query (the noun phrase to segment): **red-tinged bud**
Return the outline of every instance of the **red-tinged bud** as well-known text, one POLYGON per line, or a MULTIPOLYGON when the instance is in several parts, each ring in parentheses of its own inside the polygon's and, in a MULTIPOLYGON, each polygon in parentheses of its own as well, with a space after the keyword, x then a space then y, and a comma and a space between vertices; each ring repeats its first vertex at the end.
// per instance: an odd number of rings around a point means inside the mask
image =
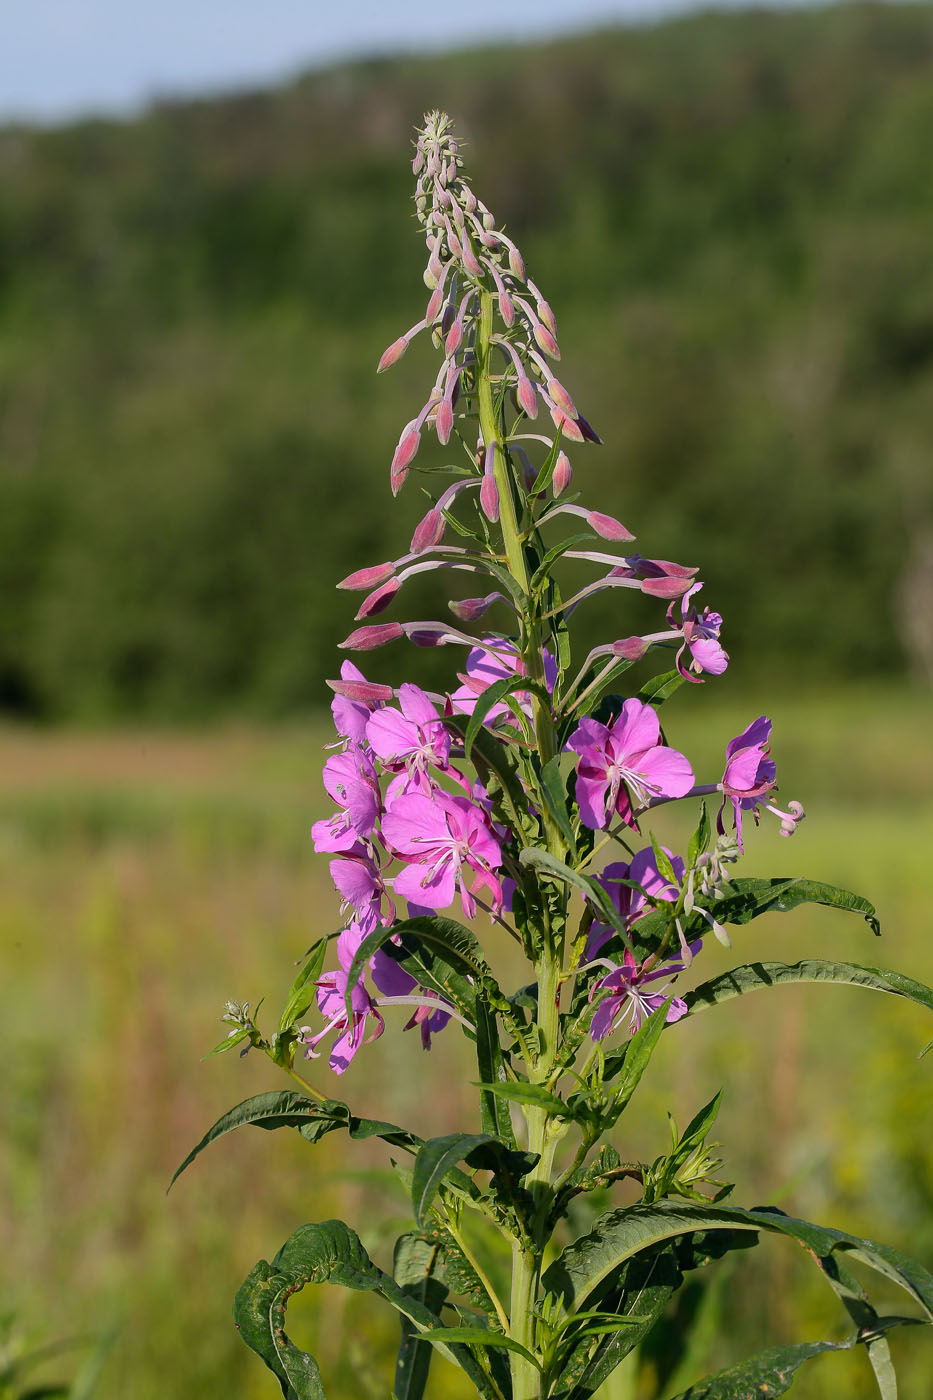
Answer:
POLYGON ((559 496, 570 486, 572 479, 572 468, 569 460, 565 453, 559 451, 552 478, 552 489, 555 497, 559 496))
POLYGON ((358 591, 373 589, 393 576, 395 572, 395 564, 390 561, 383 563, 364 567, 352 573, 336 585, 337 590, 358 591))
POLYGON ((586 519, 589 526, 604 539, 616 541, 632 541, 635 537, 621 523, 613 517, 596 511, 587 513, 586 519))
POLYGON ((390 487, 394 497, 398 495, 406 480, 409 473, 407 468, 400 470, 390 470, 390 487))
POLYGON ((674 598, 682 596, 690 585, 690 579, 669 576, 658 578, 648 578, 643 580, 640 586, 642 592, 650 596, 661 598, 674 598))
POLYGON ((440 543, 445 532, 445 522, 441 513, 432 507, 417 525, 411 540, 411 549, 413 553, 420 553, 440 543))
POLYGON ((602 439, 585 418, 581 415, 576 415, 576 423, 583 439, 590 441, 596 444, 602 444, 602 439))
POLYGON ((382 354, 377 367, 377 373, 382 373, 402 358, 408 347, 408 340, 403 336, 394 341, 382 354))
POLYGON ((561 411, 570 417, 575 419, 577 415, 576 408, 569 394, 562 384, 555 378, 549 378, 546 383, 546 390, 549 396, 561 411))
POLYGON ((499 520, 499 494, 494 475, 484 475, 480 488, 480 503, 485 517, 493 523, 499 520))
POLYGON ((484 230, 478 235, 481 242, 486 248, 493 249, 499 247, 499 240, 494 233, 484 230))
POLYGON ((561 432, 563 437, 571 441, 580 442, 584 441, 584 435, 576 419, 569 417, 558 409, 551 409, 551 418, 555 425, 561 432))
POLYGON ((533 337, 542 351, 551 358, 559 361, 561 357, 558 344, 551 332, 540 322, 535 322, 533 326, 533 337))
POLYGON ((420 444, 420 431, 410 423, 403 432, 394 454, 391 466, 391 476, 395 478, 406 472, 418 451, 420 444))
POLYGON ((478 260, 470 247, 469 242, 465 234, 464 235, 461 242, 462 250, 462 258, 463 264, 467 272, 472 276, 478 278, 482 278, 482 268, 478 260))
POLYGON ((427 266, 427 270, 431 275, 435 282, 439 280, 443 269, 443 265, 440 259, 435 245, 431 252, 427 266))
POLYGON ((327 685, 336 693, 354 701, 366 702, 373 701, 388 701, 393 698, 394 692, 389 686, 363 680, 343 679, 326 680, 327 685))
POLYGON ((418 176, 424 165, 424 154, 423 150, 419 145, 412 163, 412 173, 418 176))
POLYGON ((375 649, 399 639, 405 635, 403 628, 397 621, 380 624, 368 625, 356 629, 339 645, 340 649, 363 651, 375 649))
POLYGON ((420 628, 409 625, 405 633, 414 645, 424 648, 431 648, 446 645, 451 638, 450 634, 438 628, 420 628))
POLYGON ((387 608, 401 587, 401 581, 395 577, 387 581, 374 590, 366 597, 355 615, 355 620, 359 620, 379 613, 387 608))
POLYGON ((516 391, 518 403, 529 419, 533 419, 537 417, 538 408, 536 392, 529 378, 521 374, 518 379, 516 391))
POLYGON ((515 313, 514 304, 507 292, 503 290, 498 297, 498 308, 503 321, 507 328, 511 328, 514 323, 515 317, 515 313))
POLYGON ((448 602, 449 610, 460 620, 466 622, 473 622, 482 617, 496 601, 504 601, 504 595, 498 592, 494 592, 484 597, 448 602))
POLYGON ((521 254, 514 244, 509 244, 509 265, 512 272, 519 280, 525 281, 525 266, 521 254))
POLYGON ((439 286, 434 289, 427 305, 425 316, 425 320, 428 325, 432 325, 437 318, 443 303, 443 289, 439 286))
POLYGON ((557 331, 556 319, 552 309, 548 303, 539 296, 536 299, 536 309, 543 323, 556 339, 557 331))
POLYGON ((636 661, 646 654, 650 644, 640 637, 634 636, 614 642, 611 647, 612 654, 621 659, 636 661))
POLYGON ((462 342, 462 323, 458 318, 451 326, 445 338, 445 357, 450 358, 457 352, 462 342))
POLYGON ((464 185, 461 192, 461 196, 464 206, 468 213, 474 213, 477 206, 476 196, 468 185, 464 185))
POLYGON ((446 445, 449 441, 453 427, 454 418, 451 403, 445 398, 439 403, 435 417, 435 426, 438 439, 442 445, 446 445))
POLYGON ((448 246, 452 254, 458 257, 462 257, 462 247, 459 238, 453 233, 452 229, 448 228, 447 235, 448 246))

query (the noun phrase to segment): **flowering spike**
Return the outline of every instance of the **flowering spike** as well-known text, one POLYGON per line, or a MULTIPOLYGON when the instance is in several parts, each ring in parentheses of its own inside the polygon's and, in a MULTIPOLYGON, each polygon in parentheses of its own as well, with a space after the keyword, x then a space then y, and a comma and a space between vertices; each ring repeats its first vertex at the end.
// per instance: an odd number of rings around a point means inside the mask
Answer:
POLYGON ((350 574, 336 585, 337 589, 351 591, 359 591, 371 589, 377 586, 393 576, 395 571, 395 563, 388 561, 384 563, 364 567, 350 574))
POLYGON ((391 622, 364 626, 356 629, 338 646, 343 650, 372 650, 399 639, 406 633, 398 622, 391 622))

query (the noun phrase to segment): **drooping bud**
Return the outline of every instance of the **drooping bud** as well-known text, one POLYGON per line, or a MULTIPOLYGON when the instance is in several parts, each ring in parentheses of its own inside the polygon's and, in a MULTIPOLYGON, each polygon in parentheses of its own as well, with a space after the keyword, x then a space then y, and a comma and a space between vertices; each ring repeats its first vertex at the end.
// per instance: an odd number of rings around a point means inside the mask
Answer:
POLYGON ((621 659, 636 661, 646 654, 651 645, 640 636, 632 636, 613 643, 611 647, 612 654, 621 659))
POLYGON ((528 279, 527 284, 535 299, 536 307, 539 317, 554 337, 557 337, 557 323, 552 309, 544 298, 535 283, 528 279))
POLYGON ((559 496, 570 486, 573 474, 570 462, 566 454, 560 450, 557 459, 552 477, 552 489, 555 497, 559 496))
POLYGON ((576 419, 577 413, 573 400, 566 389, 557 379, 552 377, 546 380, 546 391, 551 400, 555 403, 560 410, 571 418, 576 419))
POLYGON ((600 512, 593 511, 586 514, 587 522, 594 531, 604 539, 616 541, 631 541, 636 537, 615 518, 600 512))
POLYGON ((388 561, 384 563, 364 567, 350 574, 336 585, 337 590, 358 591, 373 589, 393 576, 395 572, 394 562, 388 561))
POLYGON ((602 444, 602 438, 582 415, 576 415, 576 425, 583 438, 596 444, 602 444))
POLYGON ((448 606, 451 612, 459 619, 465 622, 473 622, 483 616, 496 601, 506 601, 504 595, 498 592, 493 592, 483 597, 448 602, 448 606))
POLYGON ((662 598, 674 598, 682 596, 690 585, 690 579, 670 576, 665 576, 660 578, 646 578, 641 583, 641 591, 647 595, 662 598))
POLYGON ((392 343, 382 354, 377 367, 377 373, 382 373, 400 360, 407 350, 409 342, 403 335, 392 343))
POLYGON ((449 399, 443 398, 437 408, 435 418, 435 427, 438 439, 445 446, 449 441, 453 426, 454 419, 452 406, 449 399))
POLYGON ((465 230, 461 239, 462 260, 463 264, 467 272, 478 279, 482 277, 482 268, 470 245, 468 237, 465 230))
POLYGON ((378 648, 400 638, 405 635, 403 627, 397 621, 388 623, 369 625, 355 629, 338 647, 343 650, 352 650, 365 651, 378 648))
POLYGON ((433 291, 426 308, 425 316, 425 320, 428 325, 432 325, 437 318, 443 302, 443 288, 439 284, 433 291))
POLYGON ((409 467, 419 449, 421 436, 419 429, 412 423, 407 424, 401 436, 393 457, 390 471, 393 493, 397 494, 407 475, 409 467))
POLYGON ((529 419, 536 419, 538 410, 537 397, 534 387, 527 375, 521 373, 518 377, 516 389, 516 394, 519 404, 529 419))
POLYGON ((451 358, 457 351, 460 347, 462 340, 462 320, 459 318, 454 321, 446 335, 444 350, 446 358, 451 358))
POLYGON ((411 542, 411 549, 413 553, 421 553, 438 544, 442 540, 445 530, 445 522, 443 516, 436 508, 431 508, 416 527, 411 542))
POLYGON ((571 441, 580 442, 584 441, 584 434, 576 419, 568 416, 554 406, 551 410, 551 418, 555 425, 560 431, 563 437, 571 441))
POLYGON ((325 683, 337 694, 358 702, 381 701, 387 701, 393 698, 394 692, 389 686, 363 680, 349 679, 329 679, 325 683))
POLYGON ((534 321, 533 326, 533 336, 542 351, 554 360, 560 360, 561 356, 557 341, 548 329, 540 321, 534 321))
POLYGON ((480 503, 485 517, 493 523, 499 520, 499 495, 498 488, 494 475, 484 475, 480 490, 480 503))
POLYGON ((355 616, 355 620, 360 620, 366 617, 377 614, 388 607, 401 587, 401 580, 397 578, 391 578, 371 592, 363 601, 355 616))

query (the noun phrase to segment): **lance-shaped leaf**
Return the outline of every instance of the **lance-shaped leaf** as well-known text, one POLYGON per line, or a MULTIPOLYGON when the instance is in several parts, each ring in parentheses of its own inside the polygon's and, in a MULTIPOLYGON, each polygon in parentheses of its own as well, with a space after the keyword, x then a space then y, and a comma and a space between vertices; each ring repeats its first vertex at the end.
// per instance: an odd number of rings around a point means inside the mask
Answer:
POLYGON ((643 702, 658 707, 668 699, 684 684, 685 677, 677 668, 654 677, 643 685, 639 691, 637 698, 643 702))
POLYGON ((327 939, 320 941, 306 964, 301 968, 290 989, 279 1023, 279 1032, 286 1031, 305 1013, 314 1000, 317 981, 321 973, 327 949, 327 939))
MULTIPOLYGON (((606 1128, 615 1123, 630 1101, 649 1063, 665 1025, 672 998, 668 998, 656 1011, 647 1016, 640 1028, 622 1050, 606 1057, 603 1078, 603 1082, 607 1084, 618 1075, 619 1079, 612 1102, 603 1120, 606 1128)), ((585 1098, 585 1094, 574 1094, 569 1101, 572 1107, 585 1098)))
POLYGON ((513 1083, 495 1083, 481 1084, 476 1087, 490 1092, 503 1099, 525 1106, 543 1109, 550 1117, 574 1118, 574 1112, 561 1098, 542 1085, 518 1081, 513 1083))
POLYGON ((458 1011, 473 1023, 475 993, 470 981, 492 976, 477 941, 469 929, 453 920, 438 916, 421 916, 376 929, 363 940, 356 951, 347 976, 348 1015, 351 990, 363 975, 370 958, 381 948, 421 984, 451 1002, 458 1011))
POLYGON ((520 860, 523 865, 535 869, 579 890, 599 912, 603 920, 614 928, 628 948, 633 947, 625 924, 607 892, 595 880, 570 867, 549 853, 536 847, 527 846, 521 851, 520 860))
POLYGON ((684 995, 689 1014, 695 1014, 709 1007, 759 989, 787 983, 830 983, 867 988, 901 997, 933 1011, 933 990, 921 983, 894 971, 819 959, 808 959, 795 964, 786 964, 775 961, 763 961, 740 966, 702 984, 684 995))
POLYGON ((485 1133, 477 1134, 456 1133, 426 1140, 419 1149, 413 1166, 411 1195, 414 1215, 419 1226, 423 1225, 425 1216, 444 1178, 460 1161, 466 1159, 476 1148, 496 1143, 496 1139, 485 1133))
MULTIPOLYGON (((354 1231, 340 1221, 333 1220, 300 1226, 270 1263, 259 1261, 237 1293, 233 1315, 245 1343, 258 1353, 279 1380, 284 1395, 290 1396, 289 1386, 297 1400, 324 1400, 320 1374, 313 1357, 293 1345, 284 1331, 286 1305, 292 1296, 309 1283, 333 1283, 355 1290, 371 1292, 383 1298, 430 1340, 432 1331, 441 1327, 439 1317, 372 1262, 354 1231)), ((438 1341, 438 1348, 446 1358, 461 1366, 485 1400, 498 1400, 497 1392, 467 1346, 438 1341)))
MULTIPOLYGON (((403 1235, 396 1243, 393 1261, 393 1276, 400 1287, 439 1317, 449 1291, 437 1268, 442 1253, 439 1243, 429 1248, 419 1236, 403 1235)), ((421 1400, 425 1390, 434 1348, 419 1339, 418 1330, 408 1317, 401 1315, 401 1338, 396 1365, 394 1392, 396 1400, 421 1400)))
POLYGON ((786 1393, 793 1383, 797 1371, 808 1359, 833 1351, 851 1350, 859 1341, 857 1333, 842 1341, 825 1341, 773 1347, 743 1362, 700 1380, 673 1400, 735 1400, 740 1396, 754 1396, 756 1400, 772 1400, 786 1393))
POLYGON ((472 712, 469 717, 464 734, 464 759, 469 761, 472 749, 477 736, 482 729, 487 716, 496 705, 505 702, 516 693, 534 693, 546 706, 550 707, 550 697, 546 689, 526 676, 517 676, 511 675, 498 680, 477 695, 472 712))
POLYGON ((280 1128, 296 1128, 309 1142, 317 1142, 325 1133, 345 1128, 351 1137, 361 1139, 377 1136, 395 1146, 412 1150, 420 1145, 421 1139, 391 1123, 354 1116, 345 1103, 333 1100, 315 1101, 295 1090, 268 1092, 249 1098, 218 1119, 175 1171, 169 1189, 183 1172, 207 1146, 226 1134, 242 1126, 248 1125, 271 1131, 280 1128))
POLYGON ((547 810, 557 826, 573 860, 577 860, 577 848, 573 829, 568 812, 566 788, 560 769, 560 754, 557 754, 542 767, 540 778, 540 789, 547 810))
MULTIPOLYGON (((505 1081, 506 1073, 504 1057, 500 1043, 496 1012, 491 1008, 486 994, 481 990, 474 1003, 476 1031, 476 1047, 477 1069, 483 1083, 499 1083, 505 1081)), ((482 1130, 505 1141, 511 1147, 515 1146, 515 1138, 507 1103, 488 1090, 482 1090, 480 1096, 482 1130)), ((508 1022, 513 1028, 517 1023, 513 1013, 509 1015, 508 1022)))
POLYGON ((769 879, 738 878, 731 881, 725 896, 710 906, 710 911, 720 923, 743 924, 767 912, 786 912, 805 903, 813 903, 861 914, 878 937, 881 931, 875 908, 867 899, 843 889, 821 882, 794 877, 777 877, 769 879))

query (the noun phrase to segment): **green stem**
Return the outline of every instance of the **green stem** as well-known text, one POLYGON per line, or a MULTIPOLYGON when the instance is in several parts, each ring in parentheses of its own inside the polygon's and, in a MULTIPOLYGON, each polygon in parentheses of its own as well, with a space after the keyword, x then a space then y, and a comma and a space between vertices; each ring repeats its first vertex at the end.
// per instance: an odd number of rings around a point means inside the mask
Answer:
POLYGON ((462 1232, 453 1217, 452 1213, 448 1212, 444 1224, 462 1253, 475 1272, 487 1294, 496 1312, 499 1321, 506 1336, 510 1335, 510 1327, 509 1320, 501 1301, 488 1275, 475 1254, 468 1245, 462 1232))

